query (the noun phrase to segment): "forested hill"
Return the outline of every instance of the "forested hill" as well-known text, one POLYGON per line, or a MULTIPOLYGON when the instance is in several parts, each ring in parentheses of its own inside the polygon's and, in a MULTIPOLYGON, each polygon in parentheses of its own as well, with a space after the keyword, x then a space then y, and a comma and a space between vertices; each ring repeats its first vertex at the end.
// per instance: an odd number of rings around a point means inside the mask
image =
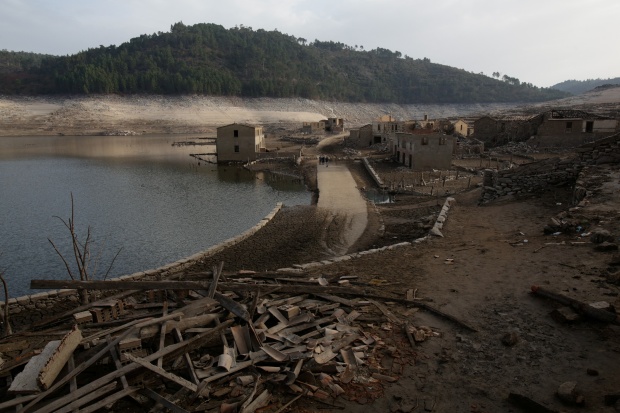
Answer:
MULTIPOLYGON (((191 26, 176 22, 169 32, 140 36, 118 46, 94 48, 71 56, 46 57, 27 65, 13 64, 18 70, 0 70, 0 94, 106 94, 110 93, 195 94, 254 97, 290 97, 357 102, 430 103, 525 102, 549 100, 567 96, 566 92, 537 87, 508 76, 501 79, 473 73, 443 65, 431 63, 428 59, 416 59, 385 49, 364 50, 362 46, 348 46, 341 43, 316 41, 312 42, 275 31, 255 30, 243 26, 229 29, 213 24, 198 24, 191 26)), ((0 68, 6 56, 15 57, 15 52, 1 51, 0 68)))
POLYGON ((615 78, 603 79, 590 79, 582 81, 576 80, 569 80, 559 83, 555 85, 551 86, 552 88, 570 93, 575 95, 587 92, 592 90, 598 87, 608 85, 620 85, 620 76, 615 78))

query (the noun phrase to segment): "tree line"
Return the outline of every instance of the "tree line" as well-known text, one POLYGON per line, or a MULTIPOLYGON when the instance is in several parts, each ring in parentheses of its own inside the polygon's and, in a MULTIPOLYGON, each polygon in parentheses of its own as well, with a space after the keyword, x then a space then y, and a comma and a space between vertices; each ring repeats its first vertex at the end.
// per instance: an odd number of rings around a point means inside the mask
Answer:
POLYGON ((142 35, 118 46, 102 46, 67 56, 40 55, 33 61, 32 54, 1 51, 0 63, 0 94, 193 94, 254 97, 290 97, 357 102, 429 103, 524 102, 549 100, 567 96, 563 91, 537 87, 510 78, 501 80, 451 67, 432 63, 428 58, 414 59, 399 52, 381 48, 365 51, 362 45, 354 47, 338 42, 316 40, 312 42, 282 33, 242 26, 226 29, 220 25, 204 23, 188 26, 180 22, 172 25, 170 31, 142 35))

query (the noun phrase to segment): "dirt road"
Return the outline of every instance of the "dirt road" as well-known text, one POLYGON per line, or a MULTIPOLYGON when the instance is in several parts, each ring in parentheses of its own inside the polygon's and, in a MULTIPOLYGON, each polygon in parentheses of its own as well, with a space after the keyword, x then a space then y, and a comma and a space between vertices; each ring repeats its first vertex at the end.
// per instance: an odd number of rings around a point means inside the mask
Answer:
POLYGON ((334 256, 344 255, 363 233, 366 228, 368 222, 367 201, 362 197, 350 172, 346 165, 333 160, 317 165, 317 176, 319 193, 318 208, 327 211, 331 220, 344 220, 343 229, 338 240, 331 239, 330 248, 334 256))

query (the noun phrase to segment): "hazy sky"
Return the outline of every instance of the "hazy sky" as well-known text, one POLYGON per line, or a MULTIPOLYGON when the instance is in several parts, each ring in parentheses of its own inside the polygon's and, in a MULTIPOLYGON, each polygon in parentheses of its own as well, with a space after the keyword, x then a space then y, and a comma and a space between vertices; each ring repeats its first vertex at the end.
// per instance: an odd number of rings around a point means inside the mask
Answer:
POLYGON ((620 0, 331 0, 8 0, 0 0, 0 49, 64 55, 100 46, 118 45, 140 35, 169 31, 172 24, 181 21, 188 26, 198 23, 216 23, 228 28, 240 25, 270 31, 275 30, 304 39, 341 42, 352 46, 361 45, 366 50, 380 47, 400 52, 416 59, 426 57, 434 62, 489 75, 496 71, 539 86, 548 86, 570 79, 612 78, 620 76, 620 61, 618 25, 620 18, 620 0))

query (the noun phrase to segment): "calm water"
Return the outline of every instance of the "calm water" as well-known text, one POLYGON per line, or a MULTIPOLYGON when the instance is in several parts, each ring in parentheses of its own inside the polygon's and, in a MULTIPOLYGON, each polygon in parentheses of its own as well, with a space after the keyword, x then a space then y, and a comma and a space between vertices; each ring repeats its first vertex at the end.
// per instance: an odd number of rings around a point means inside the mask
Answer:
POLYGON ((68 220, 71 213, 71 194, 73 194, 75 211, 74 221, 81 241, 85 240, 86 230, 90 225, 93 238, 91 253, 91 269, 100 279, 107 270, 115 254, 121 249, 108 278, 153 268, 186 257, 239 234, 256 224, 280 202, 288 206, 310 203, 310 195, 301 183, 267 174, 252 174, 240 168, 198 162, 188 154, 214 152, 214 146, 171 146, 174 142, 188 140, 185 136, 154 136, 150 137, 36 137, 0 138, 0 269, 4 269, 11 297, 36 292, 29 290, 30 278, 68 278, 64 264, 47 239, 52 239, 68 261, 72 260, 69 232, 58 217, 68 220))

